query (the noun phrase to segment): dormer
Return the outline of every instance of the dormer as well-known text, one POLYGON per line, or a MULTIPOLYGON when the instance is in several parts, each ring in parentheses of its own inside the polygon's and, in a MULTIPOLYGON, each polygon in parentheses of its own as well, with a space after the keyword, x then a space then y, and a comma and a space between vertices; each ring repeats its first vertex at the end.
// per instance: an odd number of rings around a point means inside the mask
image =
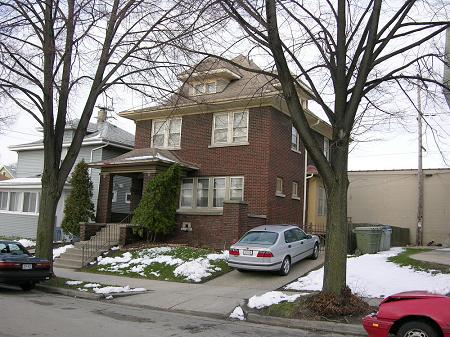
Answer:
POLYGON ((183 73, 177 77, 186 83, 185 87, 188 87, 188 96, 199 96, 209 94, 221 93, 228 85, 232 81, 241 79, 241 75, 234 71, 225 67, 221 61, 215 60, 211 62, 207 60, 196 67, 193 71, 183 73))

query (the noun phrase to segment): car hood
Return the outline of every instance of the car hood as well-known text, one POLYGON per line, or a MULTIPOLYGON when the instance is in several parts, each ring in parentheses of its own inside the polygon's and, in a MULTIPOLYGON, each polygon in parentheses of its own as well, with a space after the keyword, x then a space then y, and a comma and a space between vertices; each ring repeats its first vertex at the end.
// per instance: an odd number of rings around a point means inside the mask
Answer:
POLYGON ((384 303, 401 300, 419 299, 440 298, 447 298, 448 296, 440 294, 431 293, 427 291, 410 291, 406 292, 403 292, 391 295, 384 299, 380 304, 384 303))

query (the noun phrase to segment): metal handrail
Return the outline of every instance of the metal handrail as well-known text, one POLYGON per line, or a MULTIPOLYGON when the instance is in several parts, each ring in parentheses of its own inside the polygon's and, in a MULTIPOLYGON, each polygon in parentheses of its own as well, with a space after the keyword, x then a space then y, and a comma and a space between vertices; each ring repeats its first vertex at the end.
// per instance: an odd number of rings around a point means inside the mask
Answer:
POLYGON ((119 241, 120 231, 120 224, 108 224, 104 227, 95 235, 91 237, 89 241, 82 245, 82 267, 84 267, 91 261, 94 256, 96 257, 99 252, 110 249, 111 245, 115 244, 119 241))

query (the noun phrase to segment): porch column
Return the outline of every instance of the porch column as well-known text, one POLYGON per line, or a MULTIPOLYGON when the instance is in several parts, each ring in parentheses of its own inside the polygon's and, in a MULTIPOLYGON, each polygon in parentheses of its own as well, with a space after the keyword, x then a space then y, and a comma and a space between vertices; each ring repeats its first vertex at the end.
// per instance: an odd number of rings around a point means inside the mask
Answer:
POLYGON ((142 197, 143 189, 143 179, 140 179, 136 177, 132 178, 131 188, 130 193, 131 191, 130 209, 130 213, 134 213, 134 211, 138 206, 142 197))
POLYGON ((100 176, 99 192, 97 204, 97 212, 96 221, 99 223, 106 223, 110 222, 111 218, 112 195, 113 193, 113 181, 114 175, 109 173, 101 173, 100 176))

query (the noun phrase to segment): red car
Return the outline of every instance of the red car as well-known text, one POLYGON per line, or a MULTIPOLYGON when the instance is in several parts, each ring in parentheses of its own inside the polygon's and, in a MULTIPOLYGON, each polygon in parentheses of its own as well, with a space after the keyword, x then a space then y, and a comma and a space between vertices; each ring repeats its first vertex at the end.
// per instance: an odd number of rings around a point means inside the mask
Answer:
POLYGON ((368 333, 369 337, 386 337, 391 334, 401 337, 450 337, 450 297, 445 295, 434 294, 424 291, 412 291, 395 294, 388 297, 381 302, 378 312, 367 316, 363 320, 363 326, 368 333))

